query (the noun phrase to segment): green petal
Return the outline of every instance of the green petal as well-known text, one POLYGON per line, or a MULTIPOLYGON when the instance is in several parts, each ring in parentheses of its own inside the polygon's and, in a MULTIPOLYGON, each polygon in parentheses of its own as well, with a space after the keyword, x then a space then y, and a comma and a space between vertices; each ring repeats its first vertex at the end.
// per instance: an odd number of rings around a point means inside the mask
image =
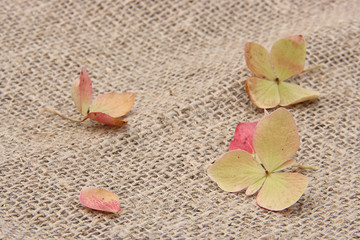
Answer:
POLYGON ((287 83, 282 81, 279 85, 280 102, 280 106, 286 106, 290 105, 309 100, 312 100, 316 98, 320 95, 320 93, 316 91, 305 89, 295 84, 287 83))
POLYGON ((92 97, 92 93, 93 93, 91 81, 84 67, 82 67, 80 77, 74 81, 72 88, 72 96, 74 103, 76 107, 82 115, 86 116, 88 112, 90 104, 92 97))
POLYGON ((207 172, 210 178, 214 180, 219 186, 222 189, 229 192, 235 192, 240 191, 255 183, 261 179, 265 176, 265 172, 261 165, 247 152, 242 150, 234 150, 224 154, 224 155, 211 166, 209 168, 207 172))
POLYGON ((252 42, 248 42, 245 46, 245 58, 247 66, 256 77, 265 78, 269 80, 275 80, 276 77, 272 68, 268 51, 262 46, 256 43, 252 42))
POLYGON ((247 93, 251 100, 257 107, 262 108, 272 108, 277 106, 280 102, 280 98, 278 89, 278 85, 275 81, 271 81, 255 77, 251 77, 246 80, 245 88, 247 93))
POLYGON ((273 173, 268 176, 265 181, 257 197, 257 204, 262 207, 269 210, 278 211, 282 210, 289 207, 295 203, 301 197, 305 190, 307 186, 308 182, 308 178, 300 173, 292 173, 282 172, 280 173, 273 173))
POLYGON ((277 169, 295 154, 300 145, 300 141, 295 121, 290 112, 283 108, 279 108, 271 114, 263 117, 259 122, 255 130, 253 139, 254 149, 258 157, 267 171, 271 173, 277 169))
POLYGON ((276 41, 272 47, 270 56, 272 65, 274 69, 276 75, 280 81, 284 81, 290 77, 300 73, 303 71, 305 63, 305 58, 306 52, 305 43, 304 39, 302 35, 296 35, 290 36, 276 41))
POLYGON ((134 94, 132 93, 109 93, 101 95, 95 99, 91 105, 90 112, 101 112, 109 115, 112 117, 117 118, 124 115, 129 112, 134 102, 134 94))

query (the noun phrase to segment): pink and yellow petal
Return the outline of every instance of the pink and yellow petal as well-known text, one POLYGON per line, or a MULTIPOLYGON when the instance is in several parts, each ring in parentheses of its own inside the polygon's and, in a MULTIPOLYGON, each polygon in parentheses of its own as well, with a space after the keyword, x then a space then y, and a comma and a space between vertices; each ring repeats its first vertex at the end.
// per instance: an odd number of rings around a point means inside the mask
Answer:
POLYGON ((275 73, 279 80, 279 81, 283 81, 293 76, 302 72, 304 68, 306 51, 304 39, 302 35, 296 35, 290 36, 276 41, 272 47, 270 57, 272 66, 273 66, 275 73))
POLYGON ((251 77, 246 80, 245 88, 247 93, 251 100, 257 107, 262 108, 272 108, 277 106, 280 102, 280 98, 278 89, 278 85, 275 81, 271 81, 255 77, 251 77))
POLYGON ((295 121, 290 112, 283 108, 280 108, 269 115, 263 117, 258 123, 255 129, 253 143, 255 152, 268 172, 272 172, 280 167, 296 153, 300 145, 300 140, 295 121))
POLYGON ((90 112, 87 116, 87 118, 97 121, 104 124, 115 126, 122 126, 126 124, 128 122, 120 119, 114 118, 104 113, 100 112, 90 112))
POLYGON ((90 112, 101 112, 109 115, 115 118, 117 118, 124 115, 129 112, 134 103, 134 99, 135 95, 132 93, 109 93, 101 95, 95 99, 91 105, 90 112))
POLYGON ((82 67, 81 70, 80 77, 74 81, 72 88, 72 96, 74 103, 76 107, 82 115, 86 116, 88 112, 91 100, 92 100, 92 93, 93 93, 91 81, 84 67, 82 67))
POLYGON ((257 181, 265 176, 265 172, 261 165, 247 152, 242 150, 234 150, 226 153, 217 160, 214 164, 209 167, 207 172, 209 177, 217 183, 219 187, 225 191, 232 192, 236 192, 240 191, 257 182, 257 181))
POLYGON ((254 152, 253 149, 253 136, 257 122, 242 122, 237 125, 237 126, 235 130, 235 133, 232 141, 230 142, 229 151, 239 149, 246 151, 252 154, 254 152))
POLYGON ((276 211, 280 211, 289 207, 298 201, 304 192, 308 184, 308 178, 300 173, 294 173, 282 172, 280 173, 273 173, 268 176, 267 177, 257 197, 257 203, 259 206, 269 210, 276 211))
POLYGON ((257 77, 261 78, 265 78, 269 80, 275 80, 276 76, 275 77, 274 71, 271 65, 270 58, 268 51, 262 46, 256 43, 252 42, 248 42, 245 46, 245 57, 246 63, 251 72, 257 77))
POLYGON ((294 84, 283 82, 282 81, 279 85, 280 102, 280 106, 286 106, 306 101, 316 99, 320 94, 319 92, 312 90, 306 89, 294 84))
POLYGON ((120 210, 120 199, 113 193, 106 190, 95 188, 88 187, 84 187, 81 191, 79 199, 80 203, 89 208, 97 210, 115 213, 118 213, 120 210))

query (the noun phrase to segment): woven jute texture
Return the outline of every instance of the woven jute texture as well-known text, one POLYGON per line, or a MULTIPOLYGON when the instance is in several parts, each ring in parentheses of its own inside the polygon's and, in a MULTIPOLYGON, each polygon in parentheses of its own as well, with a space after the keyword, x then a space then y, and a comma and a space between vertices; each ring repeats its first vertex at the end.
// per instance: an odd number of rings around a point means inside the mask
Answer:
POLYGON ((188 1, 184 0, 164 1, 137 0, 131 1, 85 1, 61 0, 39 1, 1 0, 0 5, 0 220, 0 239, 360 239, 360 138, 360 78, 360 2, 335 0, 291 1, 270 0, 262 1, 188 1), (301 75, 289 80, 304 87, 320 91, 321 95, 317 100, 287 107, 296 120, 302 144, 295 158, 298 164, 317 166, 317 171, 299 170, 311 180, 305 192, 296 204, 281 212, 271 212, 257 206, 255 196, 248 197, 243 193, 228 193, 223 191, 206 175, 206 169, 227 150, 238 121, 256 121, 262 117, 263 111, 252 104, 244 89, 244 80, 251 75, 244 61, 244 43, 254 40, 269 49, 277 39, 294 34, 303 34, 307 45, 306 67, 322 64, 322 68, 301 75), (132 111, 123 118, 130 122, 122 128, 109 127, 90 120, 80 123, 70 122, 48 113, 38 114, 43 108, 50 108, 76 119, 82 119, 71 99, 71 84, 79 75, 81 66, 85 66, 93 83, 94 96, 108 92, 134 92, 136 96, 132 111), (103 188, 113 192, 119 196, 124 211, 117 215, 91 210, 81 205, 78 200, 80 189, 85 186, 103 188))

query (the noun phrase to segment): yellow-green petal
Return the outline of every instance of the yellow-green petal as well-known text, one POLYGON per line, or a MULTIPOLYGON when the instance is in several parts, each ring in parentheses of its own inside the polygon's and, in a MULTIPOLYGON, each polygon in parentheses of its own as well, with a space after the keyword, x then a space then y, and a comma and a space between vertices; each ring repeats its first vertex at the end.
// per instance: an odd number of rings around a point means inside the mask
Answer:
POLYGON ((308 178, 300 173, 295 173, 281 172, 279 173, 273 173, 268 176, 267 177, 257 197, 257 204, 262 207, 269 210, 278 211, 282 210, 289 207, 298 201, 304 192, 308 184, 308 178))
POLYGON ((88 112, 90 104, 92 97, 92 93, 93 93, 91 81, 87 72, 85 68, 83 66, 81 69, 80 77, 74 81, 72 88, 72 96, 74 103, 76 107, 82 115, 86 116, 88 112))
POLYGON ((101 95, 95 99, 91 105, 90 112, 101 112, 111 116, 112 117, 117 118, 124 115, 129 112, 131 108, 134 103, 134 94, 132 93, 109 93, 101 95))
POLYGON ((246 63, 251 72, 257 77, 269 79, 267 80, 275 80, 275 76, 274 71, 271 65, 270 58, 268 51, 262 46, 256 43, 252 42, 248 42, 245 46, 245 57, 246 63))
POLYGON ((261 179, 265 176, 265 171, 259 163, 248 152, 241 150, 234 150, 226 153, 211 166, 209 167, 207 172, 210 178, 216 182, 219 186, 219 187, 225 191, 232 192, 237 192, 242 190, 255 183, 261 179))
POLYGON ((263 177, 253 184, 248 187, 245 193, 248 196, 250 196, 254 194, 260 189, 264 182, 266 178, 266 176, 263 176, 263 177))
POLYGON ((279 80, 279 81, 283 81, 293 76, 302 72, 304 68, 306 51, 304 39, 302 35, 296 35, 290 36, 276 41, 272 47, 270 57, 272 66, 273 66, 275 73, 279 80))
POLYGON ((251 100, 257 107, 262 108, 272 108, 277 106, 280 102, 280 98, 278 88, 278 84, 274 81, 267 80, 255 77, 251 77, 246 80, 245 88, 247 93, 251 100))
POLYGON ((280 102, 280 106, 286 106, 298 103, 305 101, 316 99, 320 94, 320 93, 316 91, 303 88, 298 85, 292 84, 291 83, 281 82, 279 85, 280 102))
POLYGON ((253 143, 255 152, 267 171, 271 173, 277 169, 294 155, 300 146, 300 140, 295 121, 290 112, 283 108, 280 108, 269 115, 263 117, 258 123, 254 132, 253 143))

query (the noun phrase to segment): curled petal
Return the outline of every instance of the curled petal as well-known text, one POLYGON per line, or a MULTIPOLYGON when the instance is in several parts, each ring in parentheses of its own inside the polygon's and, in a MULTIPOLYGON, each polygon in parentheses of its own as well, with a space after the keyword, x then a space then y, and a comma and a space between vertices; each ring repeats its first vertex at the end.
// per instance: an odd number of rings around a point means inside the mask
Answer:
POLYGON ((129 112, 131 108, 134 103, 134 94, 132 93, 108 93, 101 95, 95 99, 91 105, 90 113, 91 112, 101 112, 109 115, 112 117, 117 118, 122 116, 129 112))
POLYGON ((87 118, 97 121, 104 124, 116 126, 122 126, 126 124, 128 122, 120 119, 114 118, 104 113, 100 112, 90 112, 87 116, 87 118))
POLYGON ((93 92, 91 80, 84 67, 82 67, 80 77, 74 81, 72 88, 72 97, 75 105, 79 112, 85 116, 87 115, 92 98, 92 94, 93 92))
POLYGON ((97 210, 115 213, 118 213, 120 210, 120 199, 113 193, 106 190, 96 188, 88 187, 84 187, 81 191, 79 199, 80 203, 89 208, 97 210))

